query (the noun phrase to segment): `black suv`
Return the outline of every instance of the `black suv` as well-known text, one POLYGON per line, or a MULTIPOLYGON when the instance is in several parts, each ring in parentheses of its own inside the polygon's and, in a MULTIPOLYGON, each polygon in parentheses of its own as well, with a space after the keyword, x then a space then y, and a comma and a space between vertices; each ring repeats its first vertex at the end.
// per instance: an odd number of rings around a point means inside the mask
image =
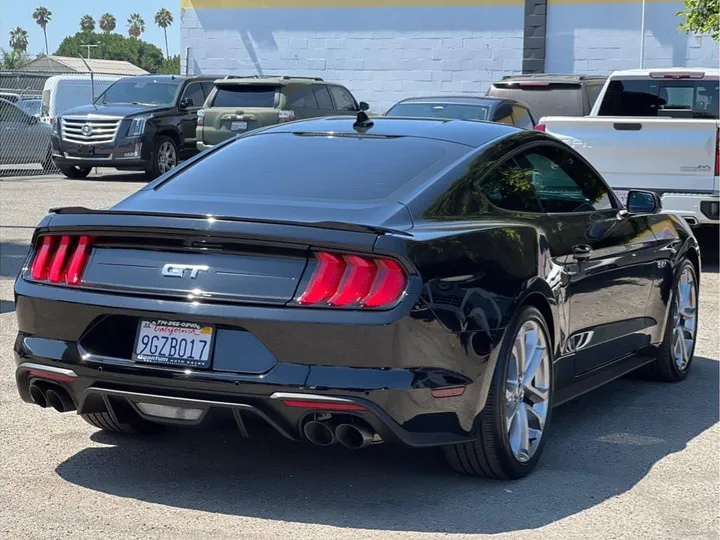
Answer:
POLYGON ((506 76, 494 83, 488 90, 487 95, 496 97, 514 99, 527 104, 539 117, 552 116, 585 116, 589 114, 607 78, 603 76, 595 76, 571 74, 529 74, 506 76))
POLYGON ((53 160, 64 175, 73 179, 85 178, 93 167, 110 167, 122 170, 144 170, 148 178, 154 178, 173 168, 181 161, 197 153, 196 138, 197 113, 213 87, 214 76, 144 75, 119 79, 95 100, 94 104, 74 108, 64 112, 54 125, 52 144, 53 160))

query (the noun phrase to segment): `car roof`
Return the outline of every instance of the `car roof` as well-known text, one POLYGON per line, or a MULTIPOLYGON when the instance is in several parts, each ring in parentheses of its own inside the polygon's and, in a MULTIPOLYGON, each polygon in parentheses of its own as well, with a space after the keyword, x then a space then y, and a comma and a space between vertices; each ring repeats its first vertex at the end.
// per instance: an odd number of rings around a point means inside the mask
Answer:
POLYGON ((615 71, 611 74, 611 77, 626 76, 643 76, 648 77, 652 73, 703 73, 710 76, 720 76, 720 69, 716 68, 710 68, 694 67, 688 68, 673 67, 669 68, 636 69, 619 70, 615 71))
POLYGON ((284 133, 325 134, 338 136, 363 134, 364 136, 397 137, 414 137, 440 140, 464 145, 475 148, 485 145, 491 141, 524 130, 508 125, 490 122, 427 118, 381 117, 371 117, 373 124, 371 128, 359 130, 352 127, 357 118, 353 116, 339 116, 337 117, 324 117, 281 124, 257 131, 256 133, 284 133))
POLYGON ((490 96, 476 96, 470 95, 464 96, 460 95, 448 96, 439 95, 435 96, 426 96, 405 98, 394 105, 405 103, 434 103, 443 104, 441 103, 456 104, 479 105, 492 103, 493 104, 499 104, 503 103, 524 105, 518 100, 509 98, 490 96))
POLYGON ((172 81, 177 80, 181 81, 196 80, 202 80, 211 81, 220 77, 217 75, 188 75, 166 74, 142 74, 144 75, 122 76, 118 79, 127 80, 145 79, 150 78, 161 81, 172 81))
POLYGON ((327 84, 321 77, 281 76, 260 76, 256 75, 250 76, 234 76, 230 75, 214 80, 214 84, 231 85, 256 84, 263 85, 268 84, 285 86, 291 84, 312 84, 320 82, 327 84))
POLYGON ((598 75, 572 74, 553 74, 544 73, 540 74, 533 74, 511 75, 505 76, 500 80, 492 84, 503 83, 509 83, 523 81, 553 82, 560 83, 567 82, 598 81, 606 80, 608 76, 598 75))

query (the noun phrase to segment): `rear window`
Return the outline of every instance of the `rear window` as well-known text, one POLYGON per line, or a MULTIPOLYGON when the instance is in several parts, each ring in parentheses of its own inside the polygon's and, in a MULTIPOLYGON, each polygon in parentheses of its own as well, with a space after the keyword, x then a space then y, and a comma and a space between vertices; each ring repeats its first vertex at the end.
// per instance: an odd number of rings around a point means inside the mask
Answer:
POLYGON ((615 79, 610 82, 599 110, 599 116, 625 116, 697 118, 718 119, 718 102, 720 87, 718 80, 667 80, 645 79, 615 79))
POLYGON ((487 120, 489 111, 489 107, 485 106, 461 104, 425 103, 399 103, 386 112, 386 116, 425 117, 470 120, 487 120))
POLYGON ((555 83, 549 84, 537 83, 531 86, 520 86, 516 84, 511 84, 502 83, 491 87, 488 95, 498 97, 514 99, 523 102, 540 117, 547 116, 581 116, 585 115, 583 103, 583 92, 580 84, 566 83, 561 84, 555 83))
POLYGON ((212 103, 211 107, 275 107, 276 101, 276 93, 279 87, 270 85, 223 85, 217 87, 217 91, 212 103))
POLYGON ((382 138, 357 136, 300 135, 289 133, 269 133, 241 138, 201 159, 160 188, 163 193, 170 195, 214 195, 228 197, 258 199, 299 199, 354 202, 385 199, 396 192, 421 183, 443 169, 468 151, 467 147, 443 141, 405 137, 382 138))

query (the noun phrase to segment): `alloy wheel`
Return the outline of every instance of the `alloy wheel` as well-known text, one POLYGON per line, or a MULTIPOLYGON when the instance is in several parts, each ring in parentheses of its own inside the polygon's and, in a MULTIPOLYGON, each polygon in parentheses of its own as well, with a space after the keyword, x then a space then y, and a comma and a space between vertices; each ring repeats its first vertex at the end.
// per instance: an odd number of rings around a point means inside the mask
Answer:
POLYGON ((697 289, 694 276, 689 267, 685 267, 682 272, 677 283, 673 300, 674 304, 674 321, 672 348, 672 355, 677 368, 682 371, 686 370, 691 359, 696 337, 697 325, 697 289))
POLYGON ((531 320, 525 322, 521 327, 514 342, 508 367, 505 388, 505 425, 511 449, 516 459, 521 462, 528 462, 538 449, 545 425, 549 409, 551 380, 550 357, 545 333, 537 322, 531 320))
POLYGON ((161 174, 166 172, 173 168, 177 165, 177 153, 175 147, 171 141, 163 141, 158 150, 158 169, 161 174))

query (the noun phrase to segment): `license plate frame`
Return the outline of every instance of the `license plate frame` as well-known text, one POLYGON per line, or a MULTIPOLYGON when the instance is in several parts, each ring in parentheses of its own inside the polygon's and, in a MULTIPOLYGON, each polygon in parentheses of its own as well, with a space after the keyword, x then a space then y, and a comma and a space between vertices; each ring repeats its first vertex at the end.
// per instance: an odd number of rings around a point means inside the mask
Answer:
MULTIPOLYGON (((158 318, 143 318, 138 321, 136 333, 132 351, 132 360, 137 363, 174 367, 204 369, 210 369, 212 362, 216 335, 217 331, 215 325, 194 323, 193 322, 158 318), (199 342, 205 341, 207 345, 201 350, 198 359, 191 351, 191 356, 172 354, 157 354, 163 352, 168 353, 173 350, 173 339, 179 340, 175 344, 175 350, 179 353, 180 339, 195 339, 199 342), (161 348, 156 350, 156 354, 144 354, 145 351, 138 353, 139 344, 146 333, 158 338, 156 345, 161 348), (150 326, 167 328, 168 329, 158 333, 150 330, 150 326), (210 334, 209 339, 205 340, 201 339, 206 333, 210 334), (151 331, 144 333, 143 329, 151 331), (168 341, 162 341, 166 336, 168 341), (144 328, 145 323, 149 326, 144 328)), ((188 346, 187 341, 185 345, 186 352, 188 346)))
POLYGON ((235 120, 231 122, 231 126, 230 127, 231 131, 243 131, 247 130, 248 126, 248 122, 243 120, 235 120))

